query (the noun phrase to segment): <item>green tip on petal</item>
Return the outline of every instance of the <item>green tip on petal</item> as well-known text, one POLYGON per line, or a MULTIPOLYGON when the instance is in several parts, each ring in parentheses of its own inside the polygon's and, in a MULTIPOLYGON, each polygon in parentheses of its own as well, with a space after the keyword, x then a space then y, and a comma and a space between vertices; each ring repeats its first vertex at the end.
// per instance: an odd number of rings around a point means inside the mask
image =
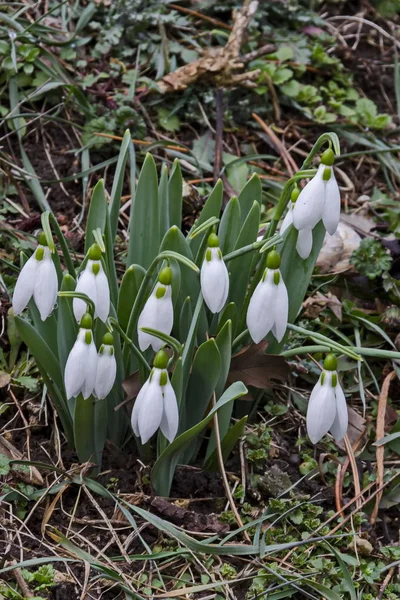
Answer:
POLYGON ((326 167, 324 170, 323 175, 323 179, 326 183, 327 182, 330 180, 332 173, 332 171, 330 167, 326 167))
POLYGON ((334 373, 332 375, 332 387, 336 387, 338 382, 337 379, 337 375, 338 374, 334 373))
POLYGON ((108 332, 104 335, 103 340, 103 344, 108 345, 113 345, 113 335, 110 333, 108 332))
POLYGON ((80 326, 81 328, 90 329, 92 328, 93 321, 91 316, 89 313, 85 313, 82 318, 80 322, 80 326))
POLYGON ((90 331, 86 331, 85 334, 85 342, 88 346, 89 345, 92 343, 92 332, 90 331))
POLYGON ((96 243, 92 245, 89 250, 89 259, 97 261, 100 260, 101 256, 101 250, 99 246, 96 243))
POLYGON ((166 288, 162 286, 161 286, 157 288, 156 293, 156 298, 159 299, 163 298, 166 292, 166 288))
POLYGON ((38 239, 38 243, 43 246, 48 246, 47 239, 46 240, 46 236, 43 231, 39 236, 38 239))
POLYGON ((326 356, 326 357, 324 361, 324 369, 330 371, 336 371, 337 369, 337 359, 335 355, 331 353, 326 356))
POLYGON ((100 270, 100 263, 98 262, 94 262, 92 265, 92 271, 95 276, 98 275, 98 274, 100 270))
POLYGON ((167 353, 165 350, 161 349, 161 350, 157 352, 154 359, 153 364, 154 367, 160 369, 166 369, 168 362, 169 358, 167 353))
POLYGON ((168 375, 166 371, 163 371, 160 376, 160 386, 165 386, 167 384, 168 380, 168 375))
POLYGON ((295 186, 292 191, 291 194, 291 202, 296 202, 300 194, 300 189, 296 186, 295 186))
POLYGON ((211 233, 208 237, 207 242, 208 247, 216 248, 219 247, 219 242, 218 237, 215 233, 211 233))
POLYGON ((280 274, 279 270, 276 270, 274 273, 274 283, 275 285, 279 285, 280 281, 280 274))
POLYGON ((272 251, 268 253, 267 258, 266 264, 267 268, 272 269, 279 269, 281 261, 280 255, 276 250, 272 250, 272 251))
POLYGON ((158 280, 161 284, 166 285, 171 285, 172 279, 172 269, 169 267, 164 267, 160 272, 158 278, 158 280))
POLYGON ((37 261, 42 261, 44 257, 44 248, 41 247, 37 248, 37 249, 35 253, 35 257, 37 261))
POLYGON ((322 154, 321 159, 321 163, 328 166, 332 166, 334 163, 335 159, 335 155, 332 149, 328 147, 322 154))

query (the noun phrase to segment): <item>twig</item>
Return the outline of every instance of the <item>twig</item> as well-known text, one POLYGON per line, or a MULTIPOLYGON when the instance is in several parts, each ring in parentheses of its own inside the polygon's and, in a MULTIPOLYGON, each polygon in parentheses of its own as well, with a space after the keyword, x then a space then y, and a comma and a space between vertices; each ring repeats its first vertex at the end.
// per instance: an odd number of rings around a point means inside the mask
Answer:
MULTIPOLYGON (((25 598, 32 598, 34 597, 34 593, 30 590, 28 585, 26 581, 23 576, 20 568, 15 568, 13 571, 14 576, 16 581, 18 585, 21 589, 22 593, 25 598)), ((13 560, 10 564, 17 564, 17 560, 13 560)))
POLYGON ((186 14, 199 18, 203 20, 211 23, 216 26, 230 31, 232 30, 232 26, 228 25, 223 22, 203 14, 198 12, 191 9, 186 8, 176 4, 169 4, 170 8, 174 9, 186 14))
MULTIPOLYGON (((218 415, 216 411, 213 418, 217 455, 219 467, 225 491, 230 505, 233 512, 238 525, 241 529, 244 526, 234 501, 230 488, 225 469, 221 446, 221 442, 219 428, 218 415)), ((251 540, 246 530, 244 530, 243 535, 247 542, 251 543, 251 540)), ((214 392, 212 400, 212 405, 215 406, 216 402, 216 397, 214 392)))
POLYGON ((281 157, 285 164, 288 173, 291 177, 298 169, 298 168, 294 160, 288 152, 286 148, 283 143, 279 139, 275 133, 256 113, 252 113, 252 117, 256 120, 261 127, 267 134, 275 145, 281 157))
POLYGON ((241 61, 243 64, 247 64, 253 60, 261 56, 272 53, 276 50, 276 46, 270 43, 269 43, 241 57, 241 61))
POLYGON ((360 510, 362 501, 361 494, 361 489, 359 475, 356 462, 353 448, 351 444, 347 435, 347 433, 344 437, 344 441, 347 453, 348 453, 348 458, 351 465, 353 476, 354 488, 356 500, 356 504, 357 510, 360 510))
MULTIPOLYGON (((394 370, 386 376, 379 396, 377 421, 376 430, 376 441, 380 440, 384 437, 385 431, 385 416, 390 385, 392 380, 397 376, 394 370)), ((384 480, 384 446, 382 445, 376 447, 377 477, 377 481, 376 481, 378 489, 382 488, 384 480)), ((376 496, 375 505, 370 518, 370 523, 374 524, 376 521, 382 496, 382 490, 376 496)))

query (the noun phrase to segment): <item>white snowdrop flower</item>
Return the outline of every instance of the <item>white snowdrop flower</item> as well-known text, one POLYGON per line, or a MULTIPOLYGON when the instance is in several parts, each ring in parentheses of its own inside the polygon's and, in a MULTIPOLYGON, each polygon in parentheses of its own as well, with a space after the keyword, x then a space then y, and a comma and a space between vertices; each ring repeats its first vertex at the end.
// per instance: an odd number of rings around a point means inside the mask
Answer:
POLYGON ((274 250, 268 254, 267 261, 267 265, 262 278, 254 291, 249 304, 246 321, 251 337, 255 343, 259 342, 271 331, 279 343, 281 341, 286 331, 288 318, 288 297, 287 290, 279 269, 280 263, 280 256, 278 252, 274 250))
MULTIPOLYGON (((100 260, 101 256, 101 252, 100 248, 97 244, 93 244, 89 251, 89 257, 85 268, 78 278, 76 289, 77 292, 86 294, 94 303, 95 307, 95 311, 94 318, 98 317, 101 321, 105 322, 109 316, 110 306, 110 294, 108 280, 100 260)), ((86 303, 83 299, 74 298, 73 303, 73 311, 78 324, 86 311, 86 303)))
POLYGON ((161 332, 168 335, 171 333, 173 325, 173 315, 172 292, 171 286, 172 278, 172 271, 170 267, 165 267, 159 272, 158 281, 146 303, 138 319, 138 339, 140 350, 145 351, 150 345, 156 353, 165 344, 162 340, 141 330, 143 328, 150 328, 161 332))
POLYGON ((94 389, 94 395, 99 399, 104 399, 110 392, 115 382, 117 370, 117 366, 114 352, 113 337, 110 333, 106 333, 103 338, 103 342, 98 353, 96 378, 94 389))
POLYGON ((332 168, 335 156, 332 149, 326 149, 322 155, 321 159, 321 163, 315 176, 308 183, 300 193, 293 210, 293 223, 297 230, 301 230, 305 229, 312 230, 322 218, 325 227, 329 234, 333 235, 338 227, 340 215, 340 194, 338 185, 332 168))
POLYGON ((141 438, 142 444, 145 444, 154 434, 159 427, 168 441, 172 442, 176 435, 178 429, 179 417, 176 395, 170 382, 167 370, 168 356, 164 350, 160 350, 155 357, 152 370, 150 376, 141 389, 136 399, 132 413, 131 420, 133 430, 136 436, 141 438))
POLYGON ((347 431, 348 425, 348 413, 345 396, 339 382, 337 372, 337 358, 332 354, 328 354, 324 362, 324 369, 320 377, 318 382, 313 389, 309 401, 307 413, 307 432, 309 437, 313 444, 318 443, 323 436, 329 431, 338 442, 343 439, 347 431))
POLYGON ((12 304, 15 314, 20 314, 26 307, 32 296, 39 311, 42 321, 46 320, 53 310, 57 299, 58 289, 58 282, 57 273, 46 240, 44 233, 39 235, 39 242, 38 247, 22 268, 17 280, 12 300, 12 304))
POLYGON ((67 399, 78 396, 81 392, 85 400, 93 393, 95 387, 98 357, 96 347, 94 343, 92 329, 92 318, 88 312, 81 318, 80 327, 76 342, 71 350, 66 363, 64 375, 64 381, 67 399))
POLYGON ((228 296, 229 288, 229 276, 227 268, 223 260, 221 251, 219 247, 219 241, 217 235, 213 233, 208 237, 206 254, 201 269, 200 279, 202 295, 206 304, 212 313, 217 313, 221 311, 225 304, 228 296))
MULTIPOLYGON (((313 241, 312 230, 310 229, 302 229, 298 231, 296 247, 297 252, 301 258, 306 259, 310 255, 312 248, 313 241)), ((288 210, 280 228, 280 234, 283 235, 286 230, 293 224, 293 213, 296 201, 300 193, 300 191, 297 186, 293 190, 291 196, 291 202, 288 210)))

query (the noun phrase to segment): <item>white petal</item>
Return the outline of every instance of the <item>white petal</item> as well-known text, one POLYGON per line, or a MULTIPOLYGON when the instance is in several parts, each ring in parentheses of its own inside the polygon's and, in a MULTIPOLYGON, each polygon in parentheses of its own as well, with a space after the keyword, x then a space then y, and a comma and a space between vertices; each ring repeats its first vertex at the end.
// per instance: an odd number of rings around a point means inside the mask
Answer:
POLYGON ((82 390, 82 394, 85 400, 90 397, 93 393, 96 380, 97 368, 98 356, 95 344, 92 339, 91 344, 87 345, 88 350, 87 353, 86 362, 84 366, 85 375, 85 379, 84 384, 82 390))
POLYGON ((64 375, 64 381, 67 399, 78 396, 82 389, 85 379, 85 366, 87 359, 88 347, 84 340, 84 337, 86 330, 83 329, 79 331, 77 339, 68 357, 65 368, 64 375))
POLYGON ((264 282, 261 280, 257 286, 250 300, 246 318, 246 321, 251 337, 255 343, 259 343, 269 332, 274 324, 275 318, 275 312, 272 308, 274 304, 277 287, 273 282, 273 270, 267 270, 267 275, 264 282))
POLYGON ((277 341, 280 342, 285 334, 287 328, 288 316, 288 295, 286 286, 281 277, 276 291, 275 301, 274 311, 275 309, 275 320, 273 328, 273 333, 277 341))
POLYGON ((172 442, 176 435, 178 430, 179 420, 179 415, 176 396, 173 388, 168 378, 167 384, 162 387, 164 404, 163 405, 163 413, 160 425, 160 429, 169 442, 172 442))
POLYGON ((336 414, 334 422, 330 429, 330 432, 337 442, 343 439, 347 431, 348 427, 348 411, 345 397, 342 389, 339 382, 334 389, 336 400, 336 414))
MULTIPOLYGON (((161 332, 170 335, 173 325, 173 314, 172 291, 171 285, 165 286, 166 290, 165 295, 161 299, 157 299, 157 322, 156 329, 161 332)), ((160 350, 165 343, 158 338, 154 337, 151 344, 154 351, 160 350)))
POLYGON ((339 223, 341 205, 339 188, 332 168, 331 173, 331 177, 326 184, 325 199, 322 216, 324 225, 329 234, 333 235, 336 231, 339 223))
POLYGON ((330 382, 331 378, 330 373, 326 372, 323 386, 319 382, 314 388, 310 397, 308 406, 306 422, 308 435, 313 444, 316 444, 331 428, 335 418, 336 410, 336 404, 334 392, 330 382))
POLYGON ((321 220, 325 197, 325 183, 323 180, 323 173, 326 167, 321 164, 315 176, 302 190, 295 204, 293 211, 293 223, 297 230, 306 229, 313 229, 317 223, 321 220))
POLYGON ((104 399, 110 392, 115 382, 117 368, 115 356, 114 354, 110 354, 110 346, 105 346, 103 353, 98 355, 96 378, 95 385, 95 394, 97 398, 104 399))
POLYGON ((304 229, 300 230, 299 229, 296 246, 296 249, 299 255, 303 259, 307 259, 310 254, 312 249, 313 239, 312 229, 304 229))
POLYGON ((55 304, 57 299, 58 289, 58 279, 56 269, 51 256, 50 250, 46 247, 43 260, 39 262, 39 266, 34 291, 34 299, 41 316, 42 321, 46 320, 53 310, 55 304))
POLYGON ((161 387, 158 382, 154 380, 154 375, 148 387, 145 398, 146 403, 142 403, 139 411, 137 424, 137 428, 143 444, 144 444, 152 437, 159 427, 160 425, 163 413, 163 397, 161 387))
POLYGON ((200 280, 201 280, 201 289, 204 300, 206 304, 212 313, 216 313, 221 311, 226 302, 229 290, 229 275, 224 261, 218 257, 218 248, 211 248, 212 258, 210 262, 205 259, 202 264, 200 280))
POLYGON ((33 294, 35 286, 38 268, 40 263, 36 260, 35 255, 32 255, 22 268, 17 280, 13 295, 12 304, 15 314, 20 314, 26 307, 33 294))
POLYGON ((98 316, 101 321, 105 322, 109 316, 110 308, 110 293, 108 281, 107 277, 104 271, 102 266, 100 264, 100 269, 99 273, 95 276, 96 292, 96 316, 98 316))
MULTIPOLYGON (((85 269, 80 275, 77 282, 76 291, 77 292, 85 294, 94 302, 96 307, 97 297, 95 277, 91 269, 91 261, 88 261, 88 264, 85 269)), ((87 305, 85 301, 80 299, 73 299, 73 311, 78 324, 87 310, 87 305)))
POLYGON ((293 211, 294 203, 290 203, 290 205, 279 231, 280 235, 284 235, 282 234, 287 230, 289 226, 293 224, 293 211))
POLYGON ((138 336, 138 340, 139 346, 141 351, 145 351, 152 343, 155 338, 151 335, 141 331, 142 327, 157 329, 157 321, 158 299, 152 293, 148 299, 139 317, 137 330, 138 336))
POLYGON ((143 385, 139 392, 134 405, 131 416, 131 422, 132 428, 136 436, 139 437, 138 422, 138 416, 142 406, 145 402, 147 391, 150 383, 149 378, 143 385))

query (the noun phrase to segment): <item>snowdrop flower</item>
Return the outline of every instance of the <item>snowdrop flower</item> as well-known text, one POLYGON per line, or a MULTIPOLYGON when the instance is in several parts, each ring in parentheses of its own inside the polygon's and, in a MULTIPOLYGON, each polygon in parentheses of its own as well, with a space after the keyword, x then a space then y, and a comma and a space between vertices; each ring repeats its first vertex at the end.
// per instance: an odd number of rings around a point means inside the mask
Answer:
MULTIPOLYGON (((80 274, 75 291, 86 294, 95 304, 95 311, 94 318, 99 317, 101 321, 105 322, 109 314, 110 306, 110 294, 108 281, 101 262, 101 249, 97 244, 93 244, 90 249, 87 263, 84 270, 80 274)), ((86 302, 80 299, 74 298, 73 303, 73 311, 78 324, 86 311, 86 302)))
POLYGON ((206 304, 212 313, 217 313, 221 311, 226 302, 229 290, 229 275, 219 247, 219 241, 216 234, 212 233, 208 236, 206 254, 201 269, 200 279, 202 295, 206 304))
MULTIPOLYGON (((310 229, 302 229, 298 231, 296 247, 297 252, 301 258, 306 259, 310 255, 312 248, 313 241, 312 230, 310 229)), ((301 191, 296 186, 293 190, 291 196, 291 203, 285 217, 280 229, 281 236, 293 223, 293 213, 296 201, 301 191)))
POLYGON ((262 279, 258 284, 250 300, 246 318, 247 324, 251 337, 255 343, 259 342, 271 331, 279 343, 284 335, 287 327, 288 315, 288 297, 287 290, 279 269, 280 265, 280 256, 278 252, 274 250, 268 254, 266 267, 262 279))
POLYGON ((133 430, 136 436, 141 438, 143 445, 147 442, 159 428, 168 441, 172 442, 176 435, 178 429, 179 417, 176 395, 170 382, 167 370, 168 356, 164 350, 160 350, 155 357, 152 370, 150 376, 141 389, 138 395, 132 412, 131 421, 133 430))
POLYGON ((338 185, 332 168, 335 157, 332 149, 326 149, 321 156, 321 163, 315 176, 304 188, 300 194, 293 210, 293 223, 297 230, 312 230, 322 218, 326 230, 333 236, 338 226, 340 215, 340 194, 338 185))
POLYGON ((113 337, 110 333, 106 333, 103 338, 103 342, 98 353, 96 378, 94 389, 94 395, 99 399, 104 399, 110 392, 115 382, 117 369, 116 361, 114 353, 113 337))
POLYGON ((307 416, 307 428, 308 436, 314 445, 329 431, 338 442, 343 438, 347 431, 348 425, 348 414, 346 402, 344 394, 339 382, 337 372, 337 360, 334 354, 328 354, 324 362, 324 368, 318 382, 312 391, 308 405, 307 416))
POLYGON ((80 327, 76 341, 68 357, 64 374, 64 381, 67 399, 78 396, 81 392, 84 399, 87 399, 93 392, 95 386, 98 357, 96 347, 93 340, 92 325, 92 318, 88 312, 81 319, 80 327))
POLYGON ((39 237, 37 249, 24 265, 18 277, 13 296, 12 304, 15 314, 20 314, 26 307, 32 296, 39 311, 42 321, 46 320, 52 312, 57 299, 58 289, 58 281, 57 274, 46 239, 45 235, 43 232, 39 237))
POLYGON ((145 351, 150 345, 156 353, 165 344, 162 340, 141 330, 143 327, 154 329, 168 335, 171 333, 173 325, 173 315, 172 292, 171 286, 172 278, 172 271, 170 267, 165 267, 159 272, 158 281, 146 303, 138 319, 138 339, 140 350, 145 351))

